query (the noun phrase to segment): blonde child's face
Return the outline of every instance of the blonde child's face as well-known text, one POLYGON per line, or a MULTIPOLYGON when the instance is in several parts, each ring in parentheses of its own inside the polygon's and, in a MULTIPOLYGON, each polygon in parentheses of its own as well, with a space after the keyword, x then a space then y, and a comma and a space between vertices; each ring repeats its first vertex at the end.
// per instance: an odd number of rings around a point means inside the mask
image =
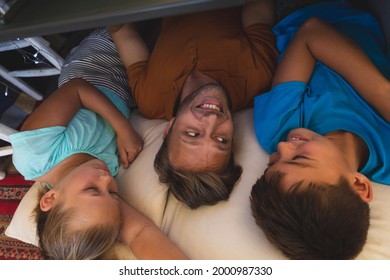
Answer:
POLYGON ((60 183, 58 189, 58 201, 63 204, 64 209, 72 208, 76 216, 72 220, 73 224, 71 226, 75 230, 89 227, 94 225, 116 223, 120 222, 120 216, 119 199, 117 191, 117 185, 106 164, 102 161, 97 159, 93 159, 79 166, 66 175, 60 183))

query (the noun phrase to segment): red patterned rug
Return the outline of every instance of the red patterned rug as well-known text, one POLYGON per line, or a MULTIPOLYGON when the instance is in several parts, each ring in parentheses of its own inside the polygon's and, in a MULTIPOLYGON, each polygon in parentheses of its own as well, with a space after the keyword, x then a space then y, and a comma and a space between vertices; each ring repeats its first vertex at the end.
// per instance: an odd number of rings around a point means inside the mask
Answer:
POLYGON ((38 249, 34 246, 6 236, 5 231, 10 222, 19 203, 33 183, 32 181, 25 181, 21 175, 8 175, 7 177, 0 181, 0 260, 37 260, 42 259, 38 249))

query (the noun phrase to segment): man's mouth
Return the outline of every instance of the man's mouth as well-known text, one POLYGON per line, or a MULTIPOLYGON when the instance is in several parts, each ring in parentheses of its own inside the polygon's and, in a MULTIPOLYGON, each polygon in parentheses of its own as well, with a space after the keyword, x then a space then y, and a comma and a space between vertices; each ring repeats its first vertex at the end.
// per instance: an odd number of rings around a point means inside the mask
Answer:
POLYGON ((196 107, 199 108, 208 110, 212 110, 218 112, 223 112, 221 107, 215 104, 205 103, 206 104, 202 104, 196 107))

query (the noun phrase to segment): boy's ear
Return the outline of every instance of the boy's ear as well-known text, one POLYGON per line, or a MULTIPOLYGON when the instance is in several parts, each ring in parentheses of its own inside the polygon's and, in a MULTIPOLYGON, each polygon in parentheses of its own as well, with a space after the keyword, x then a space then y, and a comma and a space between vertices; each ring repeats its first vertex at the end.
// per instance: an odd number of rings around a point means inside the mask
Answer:
POLYGON ((52 189, 53 190, 50 190, 43 195, 39 202, 41 210, 44 212, 51 210, 54 205, 57 198, 57 191, 52 189))
POLYGON ((356 173, 354 176, 353 189, 360 197, 364 202, 368 203, 372 200, 373 196, 371 181, 364 175, 360 173, 356 173))
POLYGON ((165 138, 168 134, 173 125, 175 118, 174 116, 167 124, 165 128, 164 134, 163 135, 163 139, 165 139, 165 138))

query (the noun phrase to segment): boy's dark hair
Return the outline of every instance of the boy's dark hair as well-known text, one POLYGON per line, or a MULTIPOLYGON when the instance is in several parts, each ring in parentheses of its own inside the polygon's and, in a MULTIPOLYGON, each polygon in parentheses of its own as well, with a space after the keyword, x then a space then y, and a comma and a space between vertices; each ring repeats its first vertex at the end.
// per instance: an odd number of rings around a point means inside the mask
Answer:
POLYGON ((169 160, 168 149, 170 131, 165 138, 156 156, 154 163, 155 169, 159 176, 159 181, 162 183, 167 184, 170 190, 179 201, 183 202, 192 209, 195 209, 203 205, 213 205, 220 201, 227 200, 235 185, 241 176, 242 170, 240 166, 235 164, 233 154, 231 154, 229 162, 226 168, 222 173, 206 172, 194 172, 182 169, 176 169, 169 160))
POLYGON ((341 177, 336 185, 326 184, 298 182, 287 192, 283 192, 281 187, 283 174, 276 172, 270 176, 269 181, 264 174, 254 185, 251 194, 251 203, 252 213, 257 223, 263 230, 268 239, 274 244, 290 259, 354 259, 362 249, 365 243, 369 226, 369 206, 353 190, 345 178, 341 177))

